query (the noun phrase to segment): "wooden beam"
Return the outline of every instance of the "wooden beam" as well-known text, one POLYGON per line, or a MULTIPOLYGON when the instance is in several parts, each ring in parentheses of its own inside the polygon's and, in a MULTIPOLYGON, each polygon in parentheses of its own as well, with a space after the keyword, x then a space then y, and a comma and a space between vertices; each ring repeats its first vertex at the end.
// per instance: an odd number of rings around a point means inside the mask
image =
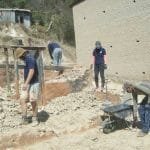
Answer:
POLYGON ((15 87, 16 91, 16 95, 15 96, 17 100, 18 100, 20 96, 19 91, 19 73, 18 64, 18 60, 17 60, 13 49, 14 62, 15 76, 15 85, 16 89, 15 87))
MULTIPOLYGON (((57 69, 59 71, 68 69, 72 69, 73 67, 73 66, 71 63, 70 66, 58 66, 57 69)), ((50 66, 46 65, 48 66, 44 66, 44 70, 53 70, 56 68, 54 66, 50 66)), ((14 69, 15 69, 14 64, 9 64, 9 68, 14 69)), ((24 65, 22 65, 18 64, 18 69, 23 69, 24 67, 24 65)), ((6 66, 6 64, 0 64, 0 68, 5 68, 6 66)))
POLYGON ((41 50, 39 51, 44 50, 47 48, 43 46, 31 46, 17 45, 0 45, 0 48, 6 48, 10 50, 14 49, 15 51, 18 47, 23 48, 26 50, 41 50))
POLYGON ((41 100, 43 107, 45 103, 45 86, 44 82, 45 84, 44 79, 44 72, 43 57, 43 51, 39 51, 39 55, 37 59, 37 63, 39 72, 39 79, 41 87, 41 100))
POLYGON ((6 66, 6 77, 7 91, 7 95, 9 95, 11 89, 10 86, 10 82, 9 69, 9 60, 8 49, 6 48, 4 48, 5 59, 6 63, 5 68, 6 66))

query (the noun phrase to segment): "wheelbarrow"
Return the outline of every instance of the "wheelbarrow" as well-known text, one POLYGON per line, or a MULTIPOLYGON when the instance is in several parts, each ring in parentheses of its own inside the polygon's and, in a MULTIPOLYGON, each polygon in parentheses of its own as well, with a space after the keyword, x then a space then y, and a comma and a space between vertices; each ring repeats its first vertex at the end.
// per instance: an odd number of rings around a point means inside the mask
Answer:
POLYGON ((101 110, 105 111, 104 112, 104 115, 102 117, 103 122, 102 125, 103 129, 103 133, 107 134, 112 132, 116 130, 117 129, 124 127, 129 127, 130 123, 126 119, 129 115, 133 114, 133 105, 132 105, 125 103, 129 100, 125 101, 124 103, 116 105, 111 106, 107 106, 101 110))
MULTIPOLYGON (((124 90, 128 92, 128 93, 132 93, 132 97, 131 99, 127 100, 121 104, 116 105, 112 106, 107 106, 102 109, 104 112, 105 113, 105 117, 102 126, 103 124, 103 132, 105 133, 109 133, 115 130, 120 126, 117 125, 123 126, 121 125, 125 123, 128 128, 130 122, 126 121, 126 118, 130 115, 132 114, 133 118, 132 127, 136 127, 137 125, 138 117, 137 113, 138 115, 138 95, 145 95, 146 97, 146 103, 150 103, 150 81, 141 81, 137 83, 125 83, 124 86, 124 90), (133 105, 126 103, 130 100, 133 102, 133 105)), ((144 97, 143 102, 145 99, 144 97)))

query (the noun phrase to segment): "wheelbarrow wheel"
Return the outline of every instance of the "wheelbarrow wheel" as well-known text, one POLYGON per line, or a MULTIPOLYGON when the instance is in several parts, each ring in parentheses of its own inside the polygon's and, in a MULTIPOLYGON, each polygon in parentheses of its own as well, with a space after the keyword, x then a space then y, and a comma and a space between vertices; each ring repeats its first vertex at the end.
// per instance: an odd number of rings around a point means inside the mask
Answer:
POLYGON ((103 128, 103 132, 104 134, 108 134, 114 131, 115 131, 116 128, 114 123, 110 123, 112 124, 106 124, 103 128))

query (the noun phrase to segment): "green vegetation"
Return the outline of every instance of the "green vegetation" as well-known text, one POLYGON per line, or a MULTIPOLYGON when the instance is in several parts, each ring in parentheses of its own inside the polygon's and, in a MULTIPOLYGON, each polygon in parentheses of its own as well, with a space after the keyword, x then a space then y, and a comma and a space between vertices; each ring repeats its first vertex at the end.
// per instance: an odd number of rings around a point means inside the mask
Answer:
POLYGON ((74 33, 73 24, 72 11, 69 5, 78 0, 0 0, 0 7, 3 8, 17 8, 30 9, 32 12, 32 23, 33 27, 38 26, 38 29, 42 30, 42 32, 44 31, 48 37, 53 38, 60 41, 64 43, 67 43, 71 45, 74 45, 74 33))

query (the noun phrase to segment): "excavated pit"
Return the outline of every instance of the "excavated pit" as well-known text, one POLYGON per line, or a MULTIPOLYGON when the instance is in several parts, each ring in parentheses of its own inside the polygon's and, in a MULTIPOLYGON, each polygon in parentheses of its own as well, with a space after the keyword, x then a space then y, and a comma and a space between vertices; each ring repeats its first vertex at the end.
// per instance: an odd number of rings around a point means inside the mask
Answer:
MULTIPOLYGON (((0 142, 0 149, 5 149, 9 148, 13 149, 29 145, 36 143, 55 137, 62 135, 77 133, 79 134, 97 126, 100 122, 99 113, 93 113, 92 111, 93 107, 96 107, 95 112, 99 110, 99 103, 93 95, 89 92, 78 93, 79 91, 81 92, 83 88, 87 86, 88 82, 88 72, 82 68, 78 69, 72 69, 64 71, 61 75, 57 72, 46 70, 45 73, 45 78, 44 101, 44 111, 42 108, 43 106, 40 106, 39 114, 40 124, 38 127, 34 128, 29 125, 25 126, 20 125, 21 114, 20 105, 18 101, 12 100, 10 98, 6 98, 6 100, 3 96, 0 100, 1 105, 0 120, 0 127, 1 131, 0 142), (90 99, 88 103, 85 102, 90 99)), ((0 77, 5 79, 5 72, 1 72, 0 77)), ((31 114, 30 108, 28 108, 29 114, 31 114)), ((1 86, 5 86, 5 83, 2 83, 1 86)))
MULTIPOLYGON (((59 72, 49 71, 50 70, 45 71, 45 80, 44 103, 44 107, 39 105, 39 111, 38 115, 40 124, 36 127, 31 127, 31 124, 25 125, 20 125, 21 117, 21 110, 19 102, 14 100, 14 101, 9 98, 3 99, 5 98, 0 99, 1 110, 0 115, 0 149, 2 150, 9 149, 13 150, 14 149, 25 149, 29 146, 32 145, 59 137, 72 135, 77 134, 79 135, 85 133, 90 130, 96 128, 100 125, 101 121, 100 117, 103 113, 100 108, 105 98, 105 94, 95 93, 86 87, 89 82, 89 72, 81 68, 72 68, 74 69, 67 70, 62 74, 57 73, 59 72)), ((109 92, 108 96, 114 104, 119 101, 118 95, 114 95, 109 92)), ((30 118, 32 112, 30 106, 28 108, 28 113, 30 118)))
POLYGON ((31 127, 30 124, 23 126, 19 124, 20 118, 20 108, 19 104, 15 104, 15 107, 13 102, 11 101, 2 101, 3 105, 3 119, 0 118, 2 124, 3 124, 1 128, 0 145, 0 149, 5 149, 9 148, 14 149, 22 149, 22 147, 26 147, 30 145, 44 141, 52 138, 59 137, 64 136, 62 135, 80 134, 98 126, 100 123, 100 115, 101 113, 99 107, 100 109, 101 102, 97 100, 93 94, 89 92, 82 92, 78 93, 73 93, 66 96, 53 99, 50 103, 45 106, 44 110, 39 109, 39 113, 40 123, 37 127, 31 127))

